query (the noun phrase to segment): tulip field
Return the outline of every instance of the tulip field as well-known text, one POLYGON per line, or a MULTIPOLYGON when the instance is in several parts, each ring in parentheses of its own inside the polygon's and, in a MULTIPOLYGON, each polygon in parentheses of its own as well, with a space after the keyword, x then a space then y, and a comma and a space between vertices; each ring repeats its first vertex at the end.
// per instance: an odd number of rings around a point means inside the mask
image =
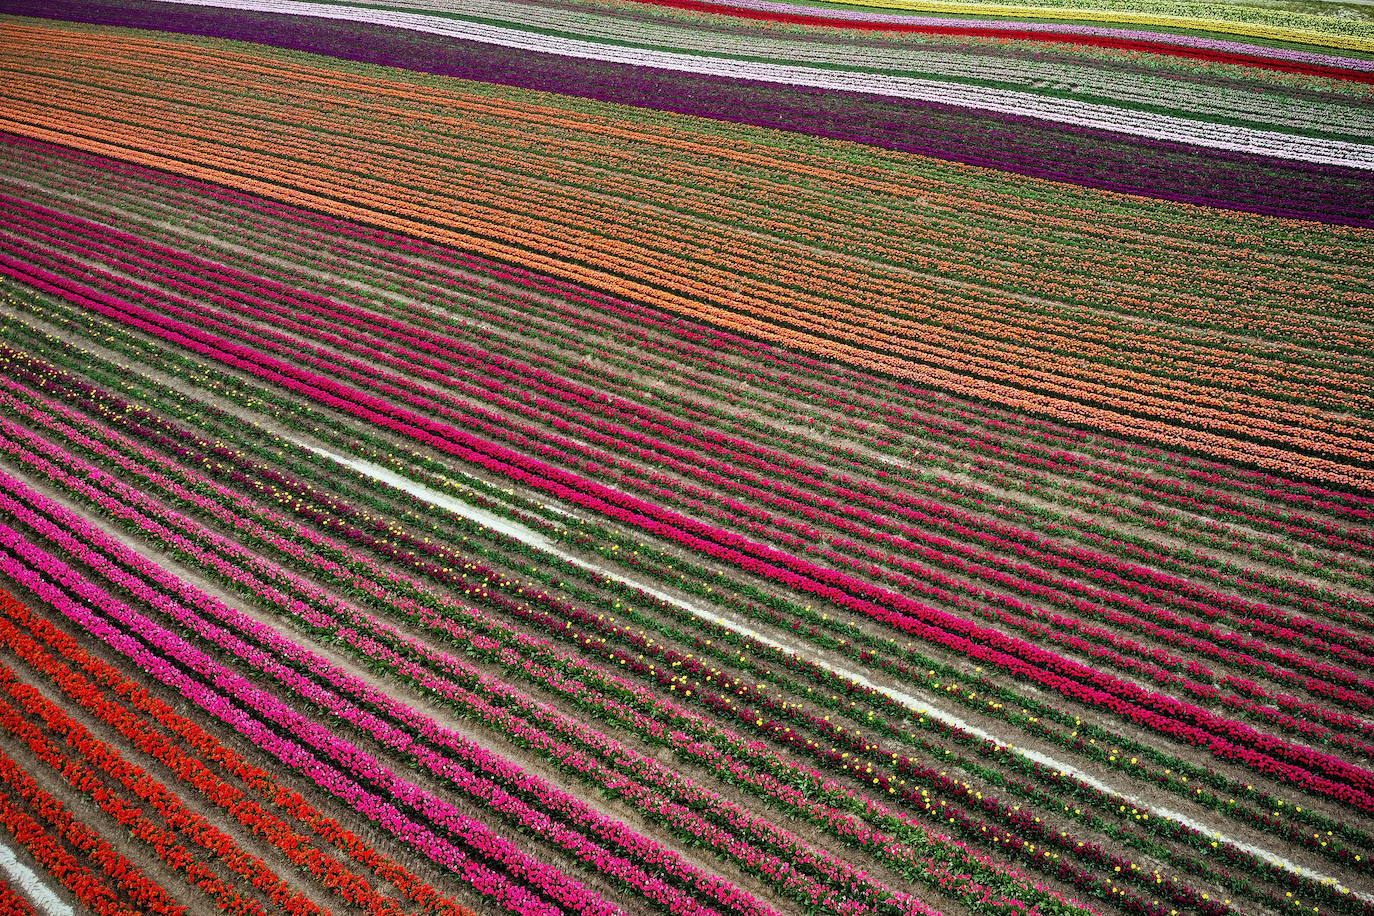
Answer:
POLYGON ((0 8, 0 915, 485 916, 1374 916, 1374 7, 1365 0, 969 0, 7 0, 0 8))

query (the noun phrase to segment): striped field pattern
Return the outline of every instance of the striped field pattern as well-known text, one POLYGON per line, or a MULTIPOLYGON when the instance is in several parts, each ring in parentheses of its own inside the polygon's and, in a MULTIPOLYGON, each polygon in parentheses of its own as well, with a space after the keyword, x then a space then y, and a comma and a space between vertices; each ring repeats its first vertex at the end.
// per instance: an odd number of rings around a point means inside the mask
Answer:
POLYGON ((1374 5, 1354 2, 779 0, 6 0, 0 8, 0 913, 675 916, 1374 916, 1374 5))

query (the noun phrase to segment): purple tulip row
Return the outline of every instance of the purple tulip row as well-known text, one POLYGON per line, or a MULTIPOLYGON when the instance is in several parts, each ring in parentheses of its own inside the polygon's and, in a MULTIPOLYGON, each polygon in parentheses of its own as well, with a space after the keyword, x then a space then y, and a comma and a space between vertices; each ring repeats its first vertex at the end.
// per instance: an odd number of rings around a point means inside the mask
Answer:
POLYGON ((821 104, 825 90, 670 71, 627 63, 594 61, 441 36, 425 36, 386 26, 225 8, 200 7, 170 10, 141 0, 30 3, 14 4, 14 13, 255 42, 368 63, 395 66, 535 90, 576 94, 585 98, 852 141, 1036 177, 1205 206, 1222 207, 1286 217, 1361 226, 1370 224, 1368 179, 1356 168, 1311 165, 1257 154, 1210 149, 1012 115, 989 116, 941 104, 893 98, 871 93, 844 93, 838 104, 821 104))

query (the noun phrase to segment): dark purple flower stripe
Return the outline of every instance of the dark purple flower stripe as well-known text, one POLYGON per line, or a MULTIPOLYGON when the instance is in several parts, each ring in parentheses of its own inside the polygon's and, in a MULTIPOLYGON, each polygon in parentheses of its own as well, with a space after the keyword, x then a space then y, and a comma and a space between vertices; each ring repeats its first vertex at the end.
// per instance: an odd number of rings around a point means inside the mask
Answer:
POLYGON ((1194 742, 1220 758, 1233 760, 1370 812, 1374 810, 1374 774, 1326 754, 1262 734, 1249 727, 1129 683, 880 588, 631 497, 400 408, 388 402, 234 344, 84 286, 5 257, 0 260, 0 271, 127 324, 419 441, 512 480, 637 527, 793 589, 821 596, 843 607, 1053 689, 1067 696, 1182 740, 1194 742))
POLYGON ((8 13, 242 40, 369 63, 664 110, 863 143, 1037 177, 1181 202, 1355 226, 1374 226, 1374 174, 1356 169, 1308 164, 1119 135, 1107 131, 1050 124, 1031 118, 989 115, 936 104, 698 75, 687 75, 635 66, 585 61, 369 25, 293 16, 126 0, 10 0, 8 13))

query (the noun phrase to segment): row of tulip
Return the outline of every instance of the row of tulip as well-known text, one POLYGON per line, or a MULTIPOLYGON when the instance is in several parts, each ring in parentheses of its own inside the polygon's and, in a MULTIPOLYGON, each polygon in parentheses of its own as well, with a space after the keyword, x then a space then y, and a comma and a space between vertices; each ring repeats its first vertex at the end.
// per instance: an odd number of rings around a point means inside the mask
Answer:
POLYGON ((10 696, 0 700, 0 726, 21 746, 57 774, 77 792, 90 799, 138 843, 151 849, 159 860, 207 896, 217 910, 228 913, 265 916, 270 910, 295 916, 318 915, 327 912, 287 884, 258 857, 244 850, 229 836, 189 809, 167 788, 141 768, 128 762, 119 751, 99 739, 31 686, 18 680, 11 668, 0 666, 0 689, 10 696), (238 875, 249 887, 237 887, 236 881, 217 870, 217 864, 238 875))
MULTIPOLYGON (((1106 753, 1107 739, 1113 744, 1124 743, 1131 753, 1140 753, 1159 765, 1151 774, 1151 779, 1159 784, 1225 812, 1233 814, 1293 841, 1306 844, 1324 854, 1336 854, 1350 861, 1360 861, 1344 844, 1328 842, 1331 835, 1303 834, 1288 816, 1280 817, 1284 802, 1265 798, 1263 793, 1256 794, 1252 786, 1235 785, 1214 773, 1160 753, 1153 748, 1145 747, 1103 732, 1098 735, 1105 743, 1093 746, 1088 740, 1094 728, 1064 715, 1053 707, 1016 697, 1003 688, 974 677, 974 682, 979 684, 979 696, 1000 697, 1007 702, 1027 705, 1027 712, 1009 720, 1031 728, 1038 738, 1049 737, 1077 753, 1089 753, 1105 765, 1124 766, 1117 757, 1106 753), (1223 791, 1233 794, 1232 798, 1218 797, 1189 784, 1189 777, 1195 780, 1209 781, 1223 791), (1259 811, 1236 805, 1234 794, 1250 795, 1272 809, 1259 811), (1046 732, 1044 721, 1054 718, 1065 723, 1063 733, 1046 732), (1086 730, 1087 736, 1080 738, 1080 726, 1086 730)), ((939 678, 933 678, 938 688, 940 679, 956 674, 962 679, 966 673, 953 671, 933 660, 915 657, 916 665, 900 664, 891 669, 903 677, 927 681, 927 673, 933 676, 939 671, 939 678)), ((1299 806, 1295 809, 1290 806, 1287 810, 1298 819, 1311 819, 1323 829, 1347 835, 1351 824, 1329 821, 1299 806)), ((874 659, 872 651, 842 641, 837 643, 832 639, 823 643, 830 646, 838 645, 853 653, 857 661, 870 662, 874 659)), ((991 710, 998 714, 1009 714, 1001 703, 980 700, 976 705, 985 713, 991 710)), ((806 632, 818 632, 816 624, 833 625, 814 613, 807 620, 806 632)), ((322 415, 316 415, 304 428, 320 432, 319 422, 326 421, 322 415)), ((636 557, 648 549, 641 544, 626 543, 636 557)), ((710 587, 698 590, 698 594, 715 598, 721 593, 710 587)), ((675 570, 664 577, 676 584, 682 580, 682 575, 675 570)), ((1143 771, 1133 765, 1126 769, 1132 777, 1139 777, 1143 771)), ((199 420, 204 415, 199 407, 185 415, 199 420)), ((255 401, 271 400, 267 392, 259 392, 255 401)), ((844 634, 850 638, 866 636, 860 631, 851 631, 844 634)), ((408 461, 421 462, 428 460, 412 453, 408 461)), ((133 375, 119 383, 125 388, 134 381, 133 375)), ((956 692, 954 699, 965 703, 965 695, 956 692)), ((80 361, 83 369, 90 366, 91 361, 87 358, 80 361)), ((796 631, 797 623, 789 623, 786 628, 796 631)), ((223 390, 219 382, 212 382, 212 387, 223 390)), ((750 612, 750 606, 744 605, 737 609, 750 612)), ((776 603, 778 599, 772 596, 764 596, 776 603)), ((604 555, 611 557, 615 553, 607 551, 604 555)), ((720 586, 719 580, 714 580, 713 585, 720 586)), ((870 645, 877 645, 868 637, 870 645)))
POLYGON ((397 905, 375 891, 366 880, 334 860, 321 848, 312 848, 309 839, 294 832, 289 822, 248 797, 250 792, 373 873, 425 911, 446 916, 471 916, 470 912, 436 892, 401 865, 376 851, 293 791, 278 784, 266 771, 252 764, 192 720, 175 712, 172 707, 84 648, 75 639, 7 593, 0 596, 0 611, 7 616, 0 624, 0 641, 31 669, 43 675, 70 699, 128 739, 132 746, 163 764, 194 792, 230 812, 256 834, 268 840, 292 862, 319 876, 324 887, 367 912, 394 913, 397 905))
MULTIPOLYGON (((1199 742, 1220 758, 1236 760, 1265 773, 1281 774, 1310 790, 1363 807, 1374 807, 1365 790, 1373 781, 1362 770, 1336 758, 1268 737, 1176 700, 1146 691, 1057 655, 970 624, 912 600, 668 511, 414 414, 391 403, 197 330, 189 325, 108 296, 6 257, 0 264, 4 271, 84 302, 89 308, 342 410, 425 443, 507 477, 702 552, 793 589, 819 595, 836 604, 1044 684, 1093 707, 1106 709, 1166 734, 1199 742), (983 641, 975 644, 963 632, 983 641)), ((155 303, 146 293, 134 292, 129 297, 155 303)))
MULTIPOLYGON (((1292 720, 1292 717, 1282 717, 1282 715, 1270 715, 1270 721, 1280 722, 1278 724, 1287 724, 1292 725, 1297 720, 1292 720)), ((1336 696, 1344 696, 1344 698, 1358 698, 1359 694, 1354 694, 1350 691, 1345 691, 1343 692, 1337 692, 1336 696)), ((1258 707, 1251 702, 1248 709, 1259 710, 1262 718, 1267 711, 1262 708, 1264 707, 1258 707)), ((1232 706, 1237 707, 1240 709, 1245 709, 1245 702, 1236 702, 1232 699, 1232 706)), ((1319 681, 1312 681, 1311 678, 1307 678, 1305 685, 1317 684, 1320 690, 1320 685, 1319 681)), ((1243 656, 1237 656, 1230 654, 1232 661, 1236 658, 1241 658, 1243 662, 1243 656)), ((1323 733, 1318 731, 1314 734, 1320 737, 1323 733)), ((1286 702, 1293 703, 1293 699, 1290 699, 1286 702)), ((1334 695, 1329 691, 1327 691, 1327 695, 1334 695)), ((1165 680, 1164 683, 1172 683, 1168 680, 1165 680)), ((1311 734, 1311 728, 1306 730, 1311 734)), ((1300 661, 1305 661, 1305 659, 1300 659, 1300 661)), ((1329 666, 1322 666, 1328 668, 1329 670, 1329 666)), ((869 556, 872 556, 871 551, 869 556)))
MULTIPOLYGON (((117 729, 132 745, 168 768, 199 798, 225 810, 251 833, 266 840, 293 864, 312 873, 324 887, 336 892, 341 900, 370 914, 397 916, 403 912, 395 901, 379 895, 368 882, 310 843, 281 818, 246 798, 246 793, 210 770, 198 755, 190 755, 117 702, 103 697, 89 680, 44 652, 31 638, 7 620, 0 624, 0 639, 30 666, 36 668, 99 720, 117 729)), ((108 757, 119 753, 105 744, 92 744, 88 734, 74 745, 86 760, 93 760, 96 750, 108 757)), ((275 904, 299 912, 317 911, 304 900, 287 900, 278 888, 273 890, 275 904)), ((167 789, 155 782, 130 787, 140 792, 157 792, 155 805, 166 800, 167 789)), ((32 621, 13 596, 3 597, 9 609, 32 621)), ((225 843, 224 858, 234 864, 245 855, 225 843)), ((71 734, 80 730, 68 721, 62 727, 71 734)), ((42 704, 29 692, 21 701, 42 704)), ((46 716, 54 715, 50 704, 42 707, 46 716)), ((174 817, 165 816, 170 825, 174 817)), ((187 820, 183 813, 177 820, 187 820)))
POLYGON ((91 826, 77 819, 67 807, 40 784, 8 754, 0 752, 0 823, 43 869, 60 882, 82 907, 101 916, 137 916, 141 913, 162 916, 182 916, 188 911, 91 826))
MULTIPOLYGON (((1080 856, 1094 856, 1100 858, 1103 856, 1102 850, 1097 850, 1095 846, 1091 846, 1086 849, 1081 844, 1074 846, 1073 840, 1071 839, 1065 841, 1058 844, 1064 846, 1071 850, 1075 849, 1079 852, 1080 856)), ((196 466, 204 461, 207 463, 207 459, 195 459, 195 457, 183 452, 181 456, 185 460, 191 461, 191 464, 196 464, 196 466)), ((271 471, 264 467, 264 476, 274 483, 280 478, 280 475, 273 475, 271 471)), ((43 422, 43 427, 52 430, 52 428, 59 428, 60 424, 51 423, 51 420, 47 420, 47 422, 43 422)), ((315 494, 305 493, 300 495, 309 500, 314 501, 318 500, 321 498, 315 494)), ((637 664, 631 660, 633 659, 622 659, 622 665, 627 665, 627 664, 633 668, 637 664)), ((773 722, 769 722, 769 729, 765 729, 765 731, 775 731, 773 730, 779 727, 773 722)), ((637 648, 642 648, 642 650, 651 651, 650 648, 645 646, 641 641, 637 648)), ((994 810, 998 809, 999 803, 993 802, 988 802, 994 810)), ((691 661, 679 661, 680 665, 684 665, 691 667, 691 661)), ((742 721, 746 724, 750 717, 750 715, 742 715, 742 721)), ((947 816, 947 814, 956 812, 956 809, 952 809, 947 812, 943 812, 943 816, 947 816)), ((1131 868, 1128 861, 1124 868, 1132 869, 1126 873, 1130 873, 1135 870, 1131 868)), ((910 769, 905 770, 905 775, 913 775, 910 769)), ((845 739, 841 735, 840 743, 844 745, 845 739)), ((934 772, 926 773, 927 777, 932 776, 934 772)), ((1007 816, 1010 816, 1010 809, 1006 809, 1007 816)), ((185 442, 185 438, 180 438, 177 441, 185 442)), ((698 689, 698 696, 702 695, 701 689, 698 689)), ((589 615, 584 614, 582 618, 589 618, 589 615)), ((668 681, 670 685, 672 680, 676 680, 676 678, 672 678, 668 681)), ((1337 895, 1336 900, 1340 902, 1341 898, 1337 895)), ((604 628, 599 632, 606 632, 608 631, 604 628)), ((786 705, 783 705, 783 711, 786 711, 786 705)), ((1113 893, 1120 893, 1120 891, 1113 891, 1113 893)), ((838 750, 833 752, 838 755, 838 750)), ((943 804, 948 806, 948 801, 943 804)), ((287 483, 283 481, 283 487, 287 483)), ((716 709, 721 709, 718 705, 716 709)), ((927 808, 929 808, 929 803, 927 803, 927 808)), ((987 809, 987 804, 983 806, 987 809)), ((1158 884, 1158 879, 1154 883, 1158 884)), ((742 694, 747 691, 741 691, 742 694)), ((453 560, 449 560, 449 562, 453 562, 453 560)), ((566 622, 562 624, 566 626, 566 622)), ((574 637, 574 641, 576 641, 576 637, 574 637)), ((643 665, 639 665, 639 667, 643 667, 643 665)), ((790 728, 786 730, 790 732, 790 728)), ((852 742, 853 739, 848 739, 852 742)), ((831 737, 835 737, 832 734, 831 737)))

